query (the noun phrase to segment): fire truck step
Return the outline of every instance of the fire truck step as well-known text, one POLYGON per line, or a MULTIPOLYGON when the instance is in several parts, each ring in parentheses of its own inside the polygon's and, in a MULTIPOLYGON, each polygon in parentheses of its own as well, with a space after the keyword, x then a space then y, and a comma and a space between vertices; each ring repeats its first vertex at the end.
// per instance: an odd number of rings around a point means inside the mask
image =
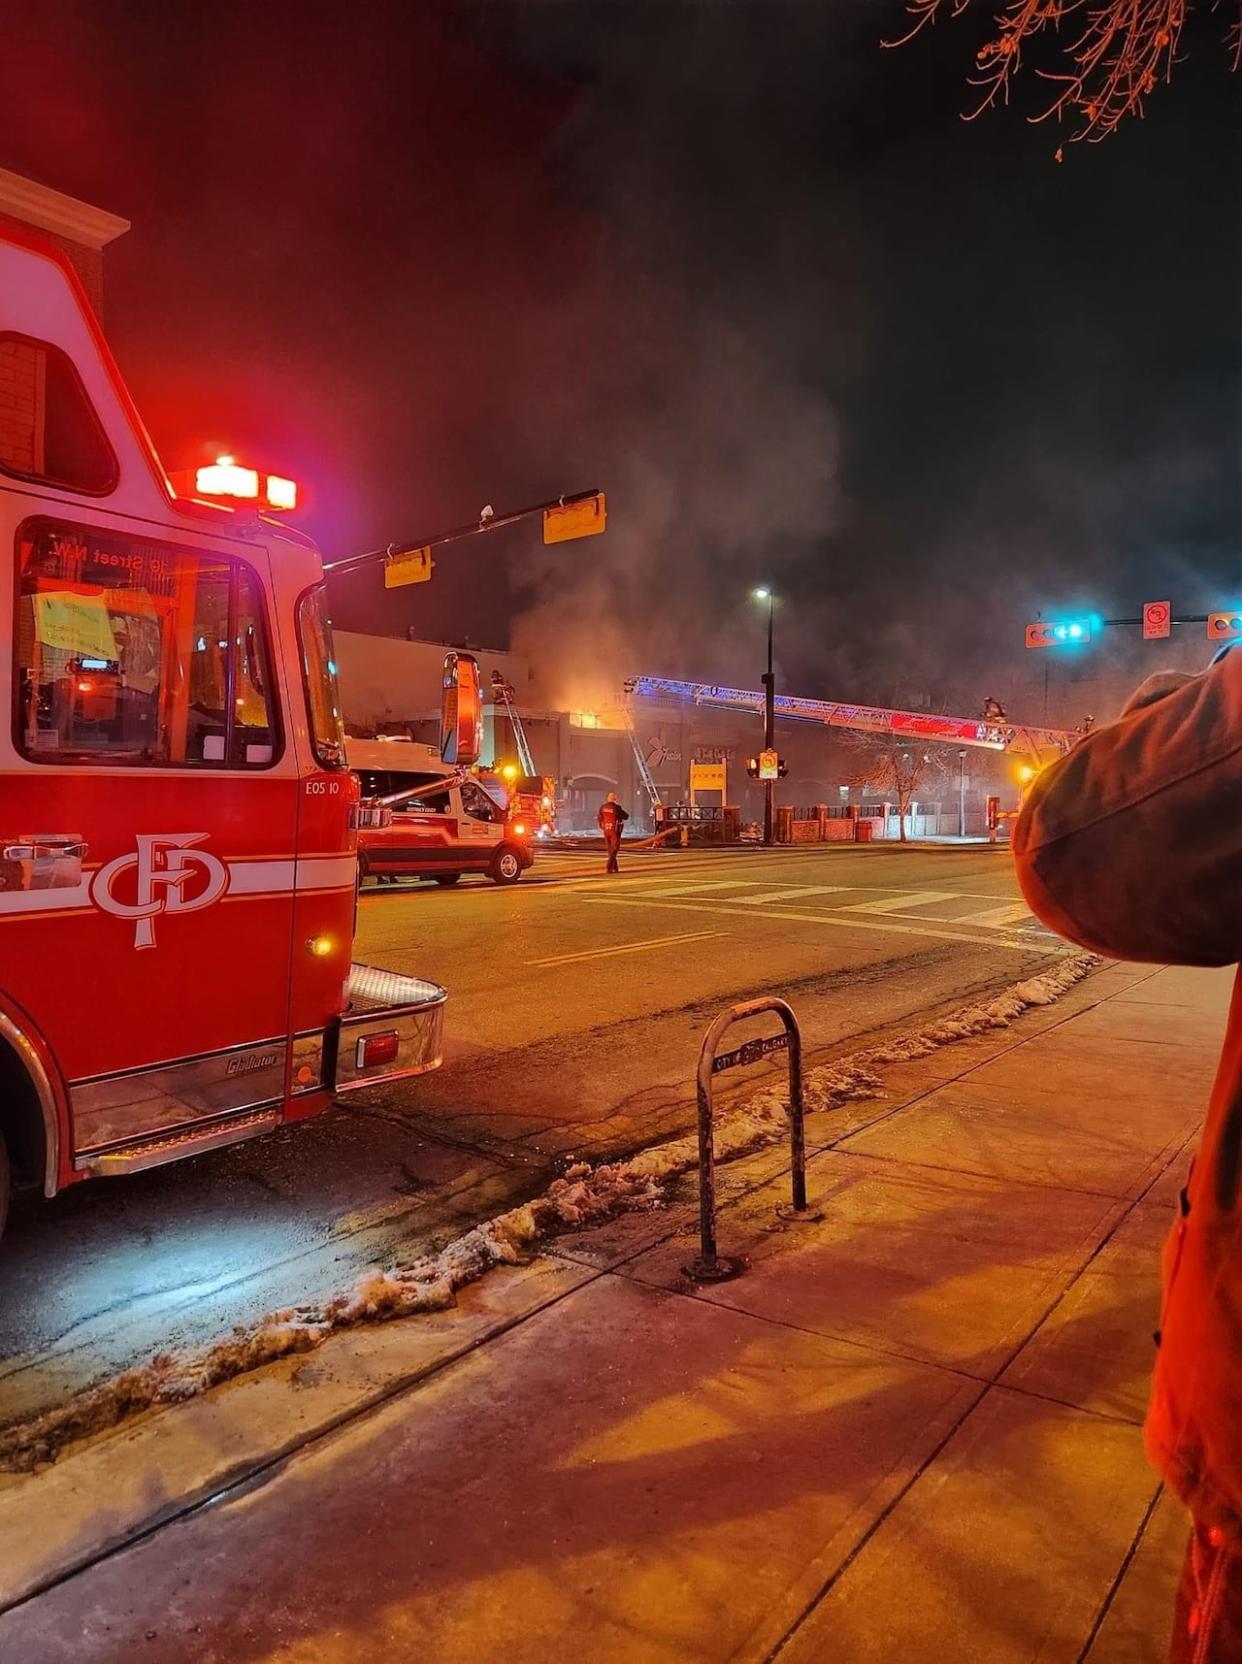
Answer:
POLYGON ((282 1125, 280 1109, 268 1109, 246 1115, 238 1116, 173 1135, 132 1144, 100 1153, 77 1157, 75 1168, 96 1177, 124 1175, 144 1170, 208 1150, 262 1135, 282 1125))

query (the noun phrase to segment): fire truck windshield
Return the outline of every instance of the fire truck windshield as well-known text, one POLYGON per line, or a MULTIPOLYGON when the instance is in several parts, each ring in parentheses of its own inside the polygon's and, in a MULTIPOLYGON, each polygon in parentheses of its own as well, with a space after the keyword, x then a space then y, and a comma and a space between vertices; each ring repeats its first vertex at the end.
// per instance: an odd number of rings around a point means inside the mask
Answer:
POLYGON ((33 761, 234 769, 269 767, 278 754, 280 739, 261 589, 254 571, 239 561, 99 528, 35 518, 19 528, 18 743, 33 761))
POLYGON ((309 591, 302 597, 298 610, 299 635, 312 741, 317 760, 323 768, 346 768, 344 731, 330 621, 327 611, 326 592, 322 585, 309 591))

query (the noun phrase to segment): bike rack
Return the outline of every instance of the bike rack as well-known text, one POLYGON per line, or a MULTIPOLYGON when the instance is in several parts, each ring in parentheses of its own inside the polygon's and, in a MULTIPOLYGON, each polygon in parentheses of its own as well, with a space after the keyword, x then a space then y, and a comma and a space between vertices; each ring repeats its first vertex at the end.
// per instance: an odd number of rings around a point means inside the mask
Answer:
POLYGON ((712 1084, 715 1075, 731 1068, 749 1065, 779 1051, 787 1052, 789 1063, 792 1204, 779 1210, 782 1217, 797 1221, 817 1218, 807 1205, 803 1078, 801 1034, 793 1011, 788 1002, 770 995, 733 1005, 713 1022, 703 1040, 697 1071, 700 1219, 700 1253, 683 1271, 685 1276, 695 1282, 714 1282, 732 1279, 747 1269, 745 1258, 718 1254, 715 1229, 715 1173, 712 1084), (750 1039, 732 1051, 718 1054, 717 1048, 724 1034, 735 1023, 769 1012, 781 1017, 783 1033, 750 1039))

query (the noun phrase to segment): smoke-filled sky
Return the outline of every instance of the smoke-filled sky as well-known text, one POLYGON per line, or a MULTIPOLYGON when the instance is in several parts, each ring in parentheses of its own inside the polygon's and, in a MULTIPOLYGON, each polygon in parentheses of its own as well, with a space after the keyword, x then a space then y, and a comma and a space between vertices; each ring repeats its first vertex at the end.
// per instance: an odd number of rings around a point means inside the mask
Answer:
MULTIPOLYGON (((755 684, 762 642, 754 583, 777 588, 780 677, 798 691, 881 702, 931 696, 971 710, 987 692, 1035 720, 1021 626, 1040 609, 1128 614, 1153 597, 1191 611, 1242 603, 1242 232, 1237 78, 1229 77, 1220 16, 1200 19, 1180 78, 1112 141, 1053 158, 1059 135, 1012 110, 961 123, 974 34, 969 19, 887 53, 878 44, 900 24, 900 0, 694 0, 364 4, 34 0, 6 22, 6 95, 0 163, 132 218, 135 227, 109 255, 107 318, 124 369, 170 468, 226 448, 310 483, 305 524, 331 554, 350 553, 589 485, 609 491, 608 537, 546 550, 516 532, 442 553, 433 583, 387 594, 369 572, 338 585, 333 610, 342 626, 519 647, 532 655, 548 701, 591 703, 637 669, 755 684)), ((1176 647, 1192 663, 1207 647, 1196 634, 1176 647)))

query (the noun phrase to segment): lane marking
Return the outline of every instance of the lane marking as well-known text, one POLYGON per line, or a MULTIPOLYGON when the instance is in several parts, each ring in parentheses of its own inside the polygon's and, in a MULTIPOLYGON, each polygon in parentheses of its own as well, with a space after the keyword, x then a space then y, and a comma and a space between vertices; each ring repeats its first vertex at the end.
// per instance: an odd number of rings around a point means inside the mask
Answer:
POLYGON ((529 966, 538 967, 554 966, 567 963, 648 950, 664 946, 693 942, 722 936, 729 933, 721 931, 707 931, 705 932, 687 933, 633 943, 542 958, 526 962, 529 966))
MULTIPOLYGON (((1026 939, 1020 940, 998 932, 990 936, 981 933, 934 929, 927 926, 897 923, 884 919, 863 919, 843 912, 801 913, 786 909, 770 909, 757 913, 749 913, 729 900, 722 898, 708 903, 718 912, 730 912, 740 917, 811 923, 880 933, 899 934, 1006 948, 1016 951, 1052 955, 1065 951, 1058 938, 1056 946, 1043 945, 1026 939)), ((593 895, 582 898, 586 904, 625 906, 649 906, 703 913, 704 907, 692 901, 662 901, 652 898, 593 895)))
POLYGON ((905 913, 912 907, 935 903, 958 898, 955 892, 929 890, 916 892, 898 891, 883 899, 859 904, 848 904, 843 910, 849 912, 884 914, 892 912, 905 913))

